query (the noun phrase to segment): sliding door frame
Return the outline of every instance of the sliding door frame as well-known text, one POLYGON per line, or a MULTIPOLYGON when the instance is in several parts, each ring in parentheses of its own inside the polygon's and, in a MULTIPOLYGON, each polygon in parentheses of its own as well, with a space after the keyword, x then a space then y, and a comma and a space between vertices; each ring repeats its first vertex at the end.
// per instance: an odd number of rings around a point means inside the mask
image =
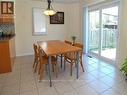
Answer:
MULTIPOLYGON (((99 20, 100 18, 99 23, 100 27, 99 36, 99 51, 98 55, 93 53, 90 53, 88 52, 89 48, 89 37, 86 38, 88 38, 87 41, 87 50, 85 51, 89 54, 88 55, 92 56, 91 55, 98 58, 106 61, 112 63, 116 63, 118 57, 118 53, 119 41, 119 20, 120 22, 119 18, 120 14, 119 16, 120 10, 120 2, 116 1, 118 2, 112 2, 101 4, 94 6, 89 6, 88 9, 88 21, 89 19, 89 13, 93 11, 99 10, 99 18, 100 16, 99 20), (106 58, 102 56, 101 55, 102 43, 101 39, 102 37, 102 33, 101 35, 103 27, 102 24, 102 10, 106 8, 114 7, 117 6, 118 6, 118 25, 116 39, 116 55, 115 60, 113 60, 106 58)), ((85 36, 88 36, 89 34, 89 30, 90 30, 89 27, 89 20, 88 23, 88 29, 87 33, 88 35, 85 36)))

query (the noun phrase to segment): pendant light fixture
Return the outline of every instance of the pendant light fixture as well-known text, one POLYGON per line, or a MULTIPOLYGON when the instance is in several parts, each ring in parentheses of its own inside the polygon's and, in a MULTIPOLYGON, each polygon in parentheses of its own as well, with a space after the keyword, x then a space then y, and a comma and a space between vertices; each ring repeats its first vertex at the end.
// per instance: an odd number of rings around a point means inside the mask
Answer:
POLYGON ((48 7, 44 12, 44 14, 50 16, 55 14, 56 13, 53 8, 51 4, 52 0, 47 0, 48 6, 48 7))

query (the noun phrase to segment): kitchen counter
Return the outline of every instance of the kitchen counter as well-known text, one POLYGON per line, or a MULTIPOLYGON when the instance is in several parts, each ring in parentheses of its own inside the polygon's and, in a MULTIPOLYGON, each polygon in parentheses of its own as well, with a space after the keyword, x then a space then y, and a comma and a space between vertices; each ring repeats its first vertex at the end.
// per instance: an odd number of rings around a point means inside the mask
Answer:
POLYGON ((16 36, 14 35, 10 35, 12 36, 8 36, 0 37, 0 42, 7 41, 8 41, 14 37, 16 36))

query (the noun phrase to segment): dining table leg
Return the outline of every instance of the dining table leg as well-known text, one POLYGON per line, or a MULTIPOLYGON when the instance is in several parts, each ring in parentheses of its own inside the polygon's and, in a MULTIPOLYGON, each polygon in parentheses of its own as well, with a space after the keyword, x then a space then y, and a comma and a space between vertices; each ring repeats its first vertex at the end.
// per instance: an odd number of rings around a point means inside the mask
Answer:
POLYGON ((50 67, 51 63, 51 56, 49 56, 48 59, 48 67, 49 77, 50 83, 50 87, 52 87, 51 74, 51 65, 50 67))
POLYGON ((63 62, 62 53, 60 57, 61 57, 61 69, 62 67, 62 60, 63 62))
POLYGON ((77 80, 79 77, 79 64, 80 58, 79 60, 80 56, 80 52, 77 52, 77 67, 76 65, 77 69, 77 80))

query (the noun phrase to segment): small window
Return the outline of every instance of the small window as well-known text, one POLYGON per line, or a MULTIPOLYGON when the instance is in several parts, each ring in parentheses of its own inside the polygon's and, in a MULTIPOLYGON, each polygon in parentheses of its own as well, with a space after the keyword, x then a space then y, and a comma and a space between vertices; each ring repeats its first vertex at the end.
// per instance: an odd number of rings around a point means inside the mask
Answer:
POLYGON ((33 35, 41 35, 46 34, 46 18, 44 14, 43 13, 44 9, 40 8, 33 8, 33 35))

